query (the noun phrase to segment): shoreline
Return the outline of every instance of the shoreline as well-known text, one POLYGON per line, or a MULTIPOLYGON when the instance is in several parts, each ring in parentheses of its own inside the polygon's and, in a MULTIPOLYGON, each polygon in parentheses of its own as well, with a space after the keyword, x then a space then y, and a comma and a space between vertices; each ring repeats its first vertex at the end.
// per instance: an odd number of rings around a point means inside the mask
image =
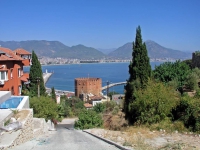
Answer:
MULTIPOLYGON (((66 94, 69 93, 74 93, 72 94, 76 93, 72 91, 61 90, 55 89, 55 92, 59 94, 60 95, 66 94)), ((44 84, 46 84, 49 79, 53 73, 43 73, 44 84)), ((48 93, 52 92, 51 91, 51 88, 49 88, 45 86, 47 94, 48 93)))
MULTIPOLYGON (((67 65, 75 65, 88 64, 100 64, 109 63, 107 64, 112 63, 130 63, 131 59, 130 61, 122 61, 116 62, 118 61, 114 62, 100 62, 96 63, 98 62, 92 63, 75 63, 61 64, 41 64, 41 66, 54 66, 67 65)), ((166 61, 162 60, 164 61, 149 61, 152 62, 162 62, 160 63, 165 62, 174 62, 174 60, 172 61, 173 60, 169 61, 166 61)))

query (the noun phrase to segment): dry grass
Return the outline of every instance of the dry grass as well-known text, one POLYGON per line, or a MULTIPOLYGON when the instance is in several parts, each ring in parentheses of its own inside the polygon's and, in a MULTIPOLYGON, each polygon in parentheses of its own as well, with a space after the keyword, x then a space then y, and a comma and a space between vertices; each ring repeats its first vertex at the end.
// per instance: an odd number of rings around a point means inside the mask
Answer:
POLYGON ((124 113, 120 112, 119 111, 116 115, 110 114, 104 114, 103 116, 104 128, 111 130, 120 130, 124 128, 122 127, 126 127, 128 125, 126 119, 125 121, 124 113))
POLYGON ((18 111, 16 114, 15 113, 13 117, 17 120, 19 121, 23 121, 28 115, 30 113, 29 110, 20 110, 22 111, 18 111))
POLYGON ((148 128, 144 127, 136 127, 130 126, 132 127, 128 127, 122 131, 116 131, 101 129, 91 129, 91 133, 113 141, 121 145, 126 146, 127 146, 136 150, 186 150, 199 150, 200 148, 200 139, 199 135, 186 134, 174 133, 167 133, 163 131, 150 131, 148 128))

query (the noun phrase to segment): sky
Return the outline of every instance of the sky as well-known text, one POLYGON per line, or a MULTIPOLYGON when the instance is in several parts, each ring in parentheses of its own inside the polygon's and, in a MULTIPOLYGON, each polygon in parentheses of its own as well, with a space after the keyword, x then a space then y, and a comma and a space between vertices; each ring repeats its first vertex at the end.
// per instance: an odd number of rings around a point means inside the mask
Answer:
POLYGON ((141 28, 143 41, 151 40, 165 47, 177 50, 186 51, 193 51, 200 50, 200 0, 0 0, 0 41, 15 41, 38 40, 59 41, 68 46, 72 46, 80 44, 90 47, 106 49, 117 48, 129 42, 133 42, 135 40, 136 28, 140 25, 141 28))

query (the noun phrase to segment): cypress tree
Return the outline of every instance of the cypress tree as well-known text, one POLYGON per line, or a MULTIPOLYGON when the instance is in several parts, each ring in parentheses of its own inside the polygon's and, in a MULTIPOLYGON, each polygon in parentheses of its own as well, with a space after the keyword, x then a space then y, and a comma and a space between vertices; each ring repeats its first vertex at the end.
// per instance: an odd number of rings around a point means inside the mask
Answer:
POLYGON ((56 96, 54 87, 52 87, 51 90, 51 94, 52 100, 56 102, 56 96))
POLYGON ((43 75, 40 62, 39 61, 37 56, 33 50, 32 52, 32 64, 30 68, 30 72, 29 76, 30 82, 30 86, 29 90, 30 92, 30 96, 37 96, 38 94, 38 84, 39 82, 40 92, 40 96, 46 96, 46 90, 44 84, 43 75))
POLYGON ((135 42, 133 42, 132 60, 129 65, 129 72, 130 76, 125 87, 125 91, 126 91, 125 95, 124 110, 126 115, 126 119, 128 119, 130 124, 131 123, 134 122, 134 112, 131 112, 131 105, 130 105, 134 100, 134 91, 141 88, 145 88, 145 86, 148 81, 148 79, 151 75, 151 69, 150 62, 147 51, 145 43, 142 42, 142 40, 141 29, 139 25, 136 30, 136 33, 135 42))

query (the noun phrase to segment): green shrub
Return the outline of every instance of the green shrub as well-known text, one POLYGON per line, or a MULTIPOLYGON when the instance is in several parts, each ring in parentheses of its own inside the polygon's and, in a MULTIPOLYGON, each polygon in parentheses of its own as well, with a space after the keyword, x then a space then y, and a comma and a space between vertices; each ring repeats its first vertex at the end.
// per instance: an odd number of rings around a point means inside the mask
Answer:
POLYGON ((92 110, 82 110, 78 116, 78 121, 75 122, 75 128, 78 129, 87 129, 97 127, 101 127, 103 123, 101 116, 94 111, 92 110))
POLYGON ((97 103, 93 108, 93 110, 97 113, 101 113, 105 110, 106 106, 105 103, 97 103))
POLYGON ((113 109, 112 111, 112 115, 116 115, 119 111, 119 106, 116 105, 113 109))
POLYGON ((183 122, 186 127, 190 130, 196 132, 200 132, 200 106, 199 99, 195 97, 183 96, 185 97, 182 97, 179 105, 173 110, 173 114, 174 120, 178 120, 183 122))
POLYGON ((40 98, 36 97, 34 97, 30 98, 30 108, 33 108, 34 113, 34 117, 43 118, 45 118, 45 120, 56 118, 58 114, 57 111, 57 105, 51 98, 47 97, 45 97, 41 96, 40 98))
POLYGON ((171 116, 171 110, 176 107, 179 102, 179 96, 177 92, 172 89, 168 86, 166 86, 161 83, 155 82, 150 80, 147 85, 145 90, 139 90, 135 91, 135 99, 130 105, 129 109, 132 114, 134 118, 134 122, 138 124, 148 124, 157 123, 163 120, 167 117, 171 116))
POLYGON ((163 63, 160 65, 155 67, 155 70, 153 72, 154 78, 158 80, 167 84, 168 83, 171 81, 176 80, 178 81, 178 84, 176 88, 182 88, 182 86, 186 84, 188 74, 192 71, 191 70, 188 65, 184 62, 178 61, 174 62, 167 62, 163 63))
POLYGON ((194 72, 190 73, 187 77, 187 79, 186 84, 188 88, 192 90, 196 90, 198 87, 198 79, 199 79, 198 75, 194 72))

